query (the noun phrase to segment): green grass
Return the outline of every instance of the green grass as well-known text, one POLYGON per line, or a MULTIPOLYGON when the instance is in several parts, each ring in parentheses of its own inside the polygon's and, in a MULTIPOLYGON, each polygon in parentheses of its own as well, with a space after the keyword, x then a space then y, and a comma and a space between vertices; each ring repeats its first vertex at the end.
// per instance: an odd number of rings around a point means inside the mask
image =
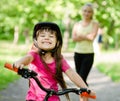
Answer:
POLYGON ((16 75, 17 74, 4 68, 1 68, 0 71, 0 90, 6 88, 9 84, 10 82, 14 82, 13 81, 18 79, 19 77, 20 76, 16 75))
POLYGON ((97 66, 96 66, 99 70, 100 71, 107 75, 108 76, 115 82, 120 82, 120 72, 119 74, 120 68, 120 63, 114 62, 116 63, 104 63, 106 62, 97 64, 97 66))
POLYGON ((22 55, 26 54, 29 48, 29 45, 26 49, 26 45, 19 44, 17 45, 13 45, 12 42, 4 41, 0 41, 1 45, 0 46, 0 90, 6 88, 9 84, 9 83, 14 81, 15 80, 19 79, 19 77, 15 72, 8 70, 5 68, 4 67, 5 62, 9 62, 12 63, 18 59, 21 58, 22 55))

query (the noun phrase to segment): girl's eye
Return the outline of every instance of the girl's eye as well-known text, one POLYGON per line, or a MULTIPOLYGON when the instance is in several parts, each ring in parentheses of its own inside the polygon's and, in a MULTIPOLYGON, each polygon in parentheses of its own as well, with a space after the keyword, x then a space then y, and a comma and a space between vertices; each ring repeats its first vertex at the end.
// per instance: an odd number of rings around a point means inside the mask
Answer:
MULTIPOLYGON (((54 38, 56 36, 52 34, 49 35, 50 38, 54 38)), ((47 35, 43 34, 38 35, 41 37, 45 37, 47 35)))
POLYGON ((45 35, 43 34, 38 35, 41 37, 45 37, 45 35))
POLYGON ((54 37, 54 35, 50 35, 50 37, 54 37))

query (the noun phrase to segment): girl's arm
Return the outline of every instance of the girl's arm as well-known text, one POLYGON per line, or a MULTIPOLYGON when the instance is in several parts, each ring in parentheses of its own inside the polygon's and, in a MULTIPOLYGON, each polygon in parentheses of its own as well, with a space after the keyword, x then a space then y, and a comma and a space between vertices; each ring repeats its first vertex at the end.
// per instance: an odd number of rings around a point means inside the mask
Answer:
MULTIPOLYGON (((68 68, 70 69, 66 70, 65 74, 69 77, 71 81, 79 87, 82 88, 86 88, 90 90, 88 87, 79 75, 73 70, 71 69, 73 68, 68 68)), ((95 96, 96 96, 95 92, 91 90, 91 91, 90 95, 95 96)), ((85 100, 88 98, 82 97, 80 101, 87 101, 89 100, 85 100)))
POLYGON ((65 73, 70 79, 71 81, 75 83, 78 87, 83 88, 89 88, 87 86, 79 75, 73 70, 71 69, 73 68, 69 68, 65 73))
POLYGON ((33 56, 31 55, 27 55, 17 61, 13 63, 13 67, 17 67, 17 68, 26 66, 27 65, 31 62, 33 61, 33 56))

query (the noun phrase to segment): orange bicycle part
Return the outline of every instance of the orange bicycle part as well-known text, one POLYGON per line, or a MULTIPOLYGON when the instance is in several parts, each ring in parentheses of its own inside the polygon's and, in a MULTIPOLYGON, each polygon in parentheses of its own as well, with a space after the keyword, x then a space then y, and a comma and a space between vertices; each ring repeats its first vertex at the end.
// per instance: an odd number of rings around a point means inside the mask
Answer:
POLYGON ((89 98, 96 99, 96 96, 91 95, 86 92, 83 92, 79 95, 82 97, 83 96, 89 98))
POLYGON ((18 68, 14 67, 13 69, 13 67, 10 63, 6 63, 5 62, 4 67, 15 72, 18 72, 18 68))

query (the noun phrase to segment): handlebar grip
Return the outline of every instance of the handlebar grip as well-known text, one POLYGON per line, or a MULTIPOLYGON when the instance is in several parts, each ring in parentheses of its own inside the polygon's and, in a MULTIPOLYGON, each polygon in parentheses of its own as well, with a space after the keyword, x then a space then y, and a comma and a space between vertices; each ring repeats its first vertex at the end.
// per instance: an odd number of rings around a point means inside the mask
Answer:
POLYGON ((96 96, 93 96, 87 93, 88 92, 83 92, 82 91, 81 96, 84 96, 88 98, 96 99, 96 96))
POLYGON ((14 67, 13 69, 13 67, 10 63, 6 63, 5 62, 4 67, 15 72, 18 72, 18 68, 14 67))

